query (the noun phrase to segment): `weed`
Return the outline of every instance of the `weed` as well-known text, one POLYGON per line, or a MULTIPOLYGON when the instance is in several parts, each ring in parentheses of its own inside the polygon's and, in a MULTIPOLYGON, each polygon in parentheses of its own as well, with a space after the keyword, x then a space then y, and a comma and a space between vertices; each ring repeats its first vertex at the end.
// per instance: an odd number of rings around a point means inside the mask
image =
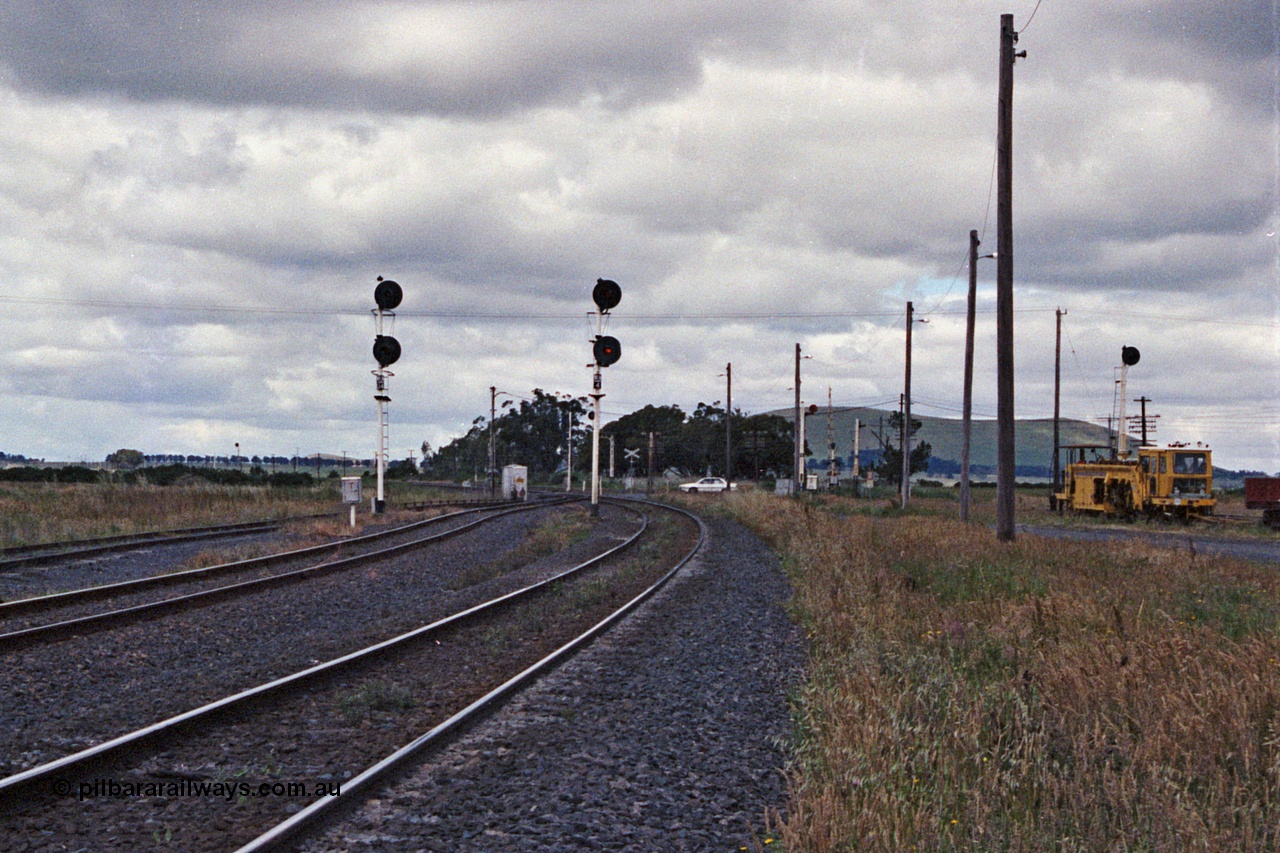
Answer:
POLYGON ((586 539, 591 534, 591 525, 583 509, 578 506, 553 515, 531 531, 515 549, 492 561, 467 568, 451 581, 448 588, 455 591, 484 583, 506 573, 514 571, 586 539))
POLYGON ((379 679, 365 682, 353 691, 340 697, 337 702, 338 710, 349 724, 353 724, 375 712, 392 712, 409 710, 416 704, 412 694, 407 688, 379 679))

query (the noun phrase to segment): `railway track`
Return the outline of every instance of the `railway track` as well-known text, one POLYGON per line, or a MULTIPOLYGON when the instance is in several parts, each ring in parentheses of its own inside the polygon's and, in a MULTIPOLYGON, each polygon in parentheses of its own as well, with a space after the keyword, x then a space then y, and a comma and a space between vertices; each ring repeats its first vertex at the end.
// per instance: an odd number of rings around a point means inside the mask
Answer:
POLYGON ((496 518, 566 502, 559 500, 496 509, 489 507, 460 511, 353 538, 218 565, 152 575, 131 580, 0 603, 0 650, 15 649, 108 628, 218 602, 223 600, 358 567, 369 562, 456 536, 496 518), (257 576, 234 583, 215 585, 223 577, 249 574, 257 576), (190 592, 156 599, 155 593, 185 586, 190 592), (126 602, 107 610, 91 610, 93 605, 101 601, 126 602), (446 530, 419 538, 416 534, 421 530, 450 525, 446 530), (54 621, 38 623, 36 616, 53 612, 59 614, 54 621), (485 513, 474 521, 458 523, 463 517, 485 513))
MULTIPOLYGON (((44 566, 93 558, 129 550, 278 531, 285 523, 343 516, 343 511, 291 517, 280 519, 154 531, 53 542, 37 543, 0 548, 0 572, 35 566, 44 566)), ((407 510, 422 510, 439 507, 454 506, 483 508, 509 505, 509 502, 483 499, 414 501, 401 507, 407 510)))
MULTIPOLYGON (((221 699, 0 780, 0 803, 10 806, 4 821, 38 839, 51 814, 60 815, 50 836, 95 850, 226 849, 228 840, 246 844, 245 850, 269 850, 343 804, 349 794, 377 784, 406 762, 440 743, 539 673, 551 667, 621 618, 682 566, 702 542, 701 522, 675 519, 671 510, 648 510, 663 517, 656 525, 645 521, 630 537, 575 565, 392 638, 221 699), (272 795, 293 783, 308 786, 308 796, 272 795), (220 783, 228 799, 198 793, 220 783), (123 795, 124 785, 134 792, 149 785, 153 794, 123 795)), ((612 514, 642 513, 638 507, 614 508, 612 514)))
POLYGON ((262 521, 150 532, 16 546, 0 549, 0 572, 17 568, 85 559, 110 553, 144 547, 277 531, 283 521, 262 521))

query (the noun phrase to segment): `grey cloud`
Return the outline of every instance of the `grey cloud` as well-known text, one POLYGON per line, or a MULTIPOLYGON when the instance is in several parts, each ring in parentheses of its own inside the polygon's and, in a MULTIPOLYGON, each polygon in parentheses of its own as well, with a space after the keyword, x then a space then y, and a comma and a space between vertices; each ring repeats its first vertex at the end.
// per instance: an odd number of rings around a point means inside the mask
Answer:
POLYGON ((23 86, 64 95, 115 94, 143 101, 180 100, 236 105, 255 104, 443 114, 494 115, 550 103, 573 103, 592 94, 618 105, 663 96, 698 83, 701 49, 710 42, 768 41, 782 24, 786 12, 763 0, 648 6, 631 3, 493 2, 482 4, 421 3, 395 6, 348 2, 286 3, 141 2, 134 0, 50 3, 28 0, 0 6, 0 59, 23 86))

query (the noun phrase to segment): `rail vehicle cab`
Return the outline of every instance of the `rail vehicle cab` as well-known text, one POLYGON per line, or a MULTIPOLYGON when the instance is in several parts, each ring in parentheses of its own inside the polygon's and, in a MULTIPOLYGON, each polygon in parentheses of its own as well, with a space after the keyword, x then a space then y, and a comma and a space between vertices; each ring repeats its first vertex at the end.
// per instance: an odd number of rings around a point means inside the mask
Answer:
POLYGON ((1174 444, 1167 447, 1141 447, 1138 451, 1139 464, 1146 479, 1151 512, 1182 516, 1197 515, 1211 515, 1216 502, 1212 495, 1212 472, 1211 451, 1207 448, 1174 444))

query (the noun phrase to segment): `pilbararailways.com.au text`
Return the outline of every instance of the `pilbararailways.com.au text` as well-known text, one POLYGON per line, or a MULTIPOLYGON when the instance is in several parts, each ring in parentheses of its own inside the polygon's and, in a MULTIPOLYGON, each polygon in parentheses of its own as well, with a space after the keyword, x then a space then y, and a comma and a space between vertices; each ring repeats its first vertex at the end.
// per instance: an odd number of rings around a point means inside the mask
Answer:
POLYGON ((230 801, 259 797, 315 798, 341 795, 341 783, 336 781, 300 782, 287 782, 281 781, 254 783, 243 781, 216 781, 193 779, 121 781, 110 779, 74 782, 59 778, 52 783, 53 794, 62 797, 74 796, 81 801, 101 798, 124 799, 151 797, 182 798, 218 798, 230 801))

